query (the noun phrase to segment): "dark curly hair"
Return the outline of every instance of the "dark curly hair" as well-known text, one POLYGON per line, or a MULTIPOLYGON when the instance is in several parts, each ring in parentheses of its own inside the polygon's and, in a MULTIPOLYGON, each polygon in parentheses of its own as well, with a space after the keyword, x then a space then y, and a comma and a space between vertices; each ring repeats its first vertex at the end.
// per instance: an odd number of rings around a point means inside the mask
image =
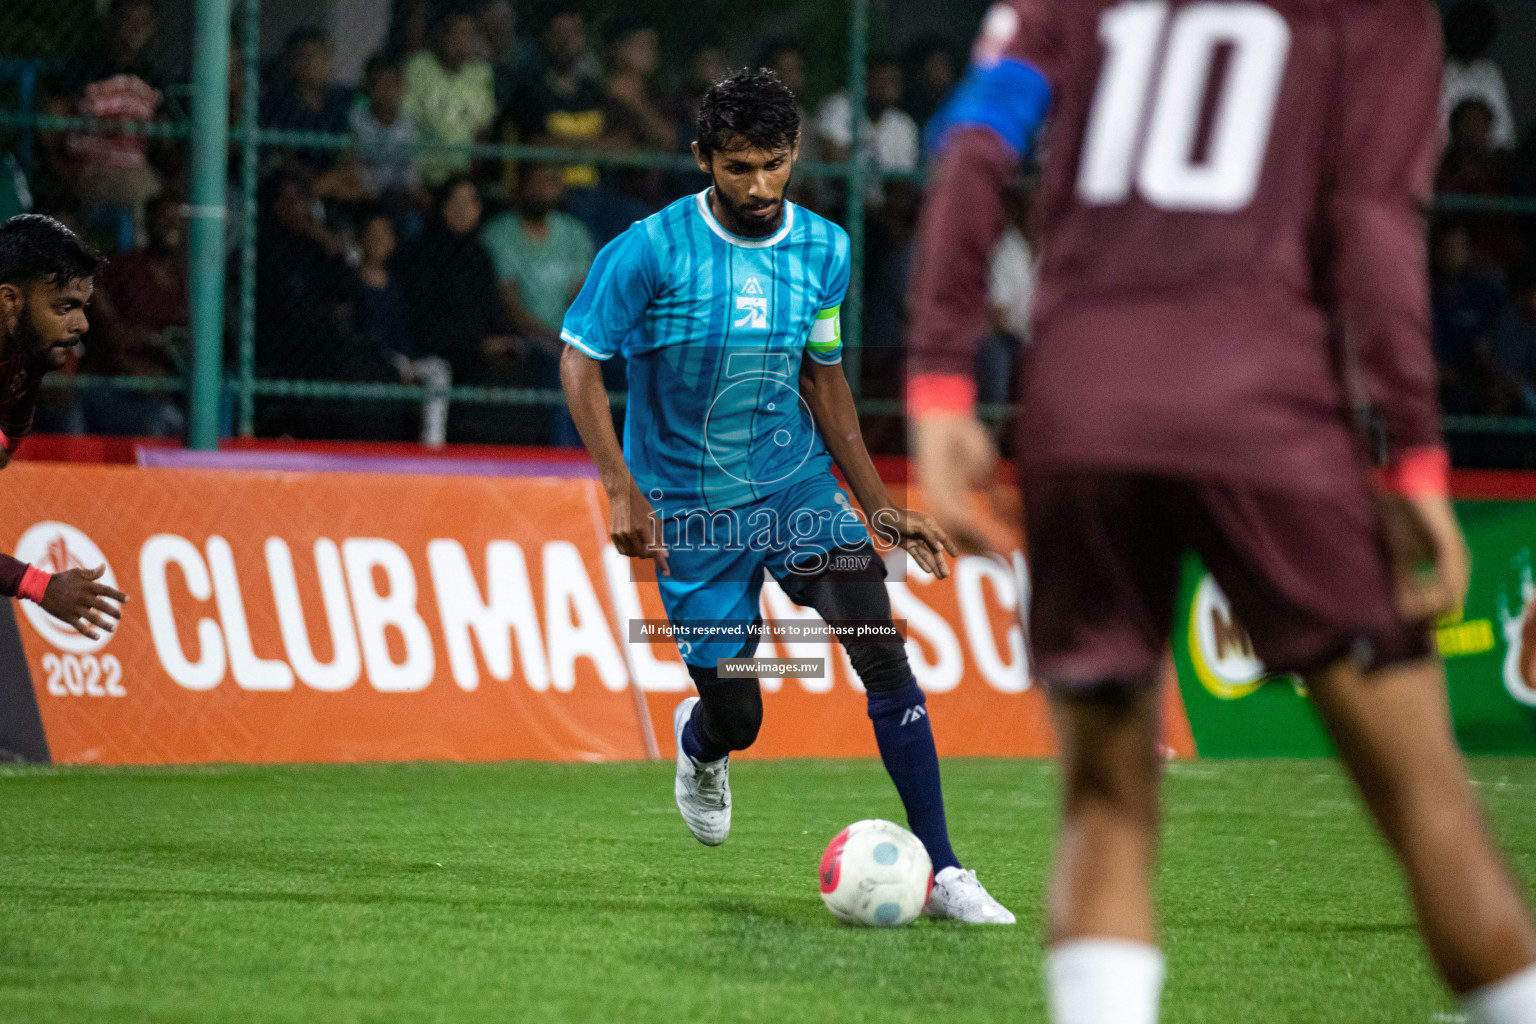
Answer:
POLYGON ((66 286, 75 281, 94 277, 103 262, 102 256, 60 222, 50 217, 32 214, 14 216, 0 226, 0 284, 24 285, 50 283, 66 286))
POLYGON ((772 70, 761 68, 757 70, 743 69, 732 73, 709 89, 702 102, 697 120, 697 142, 704 156, 751 147, 772 151, 793 145, 799 136, 800 118, 794 95, 772 70))

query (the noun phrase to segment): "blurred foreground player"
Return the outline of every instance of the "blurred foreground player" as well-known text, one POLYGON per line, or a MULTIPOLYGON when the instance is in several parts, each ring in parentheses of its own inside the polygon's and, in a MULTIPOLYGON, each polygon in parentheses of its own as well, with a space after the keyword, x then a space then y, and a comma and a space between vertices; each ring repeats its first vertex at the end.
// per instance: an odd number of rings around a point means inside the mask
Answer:
MULTIPOLYGON (((101 258, 59 221, 38 215, 21 215, 0 224, 0 469, 4 468, 32 425, 37 392, 46 373, 61 368, 88 326, 85 309, 91 297, 101 258)), ((125 602, 126 595, 97 582, 105 567, 75 568, 51 574, 6 555, 0 555, 0 596, 31 600, 87 637, 96 638, 100 629, 110 633, 122 612, 113 602, 125 602)))
POLYGON ((1148 880, 1158 831, 1157 681, 1183 552, 1196 550, 1219 582, 1270 670, 1300 672, 1364 799, 1404 868, 1429 955, 1476 1022, 1536 1023, 1536 930, 1485 828, 1451 732, 1443 676, 1424 627, 1464 597, 1469 559, 1449 501, 1437 416, 1420 214, 1435 160, 1440 51, 1433 9, 1422 0, 1291 0, 1191 3, 1016 0, 989 13, 969 76, 946 115, 940 161, 920 229, 909 395, 920 475, 940 523, 964 544, 984 534, 964 495, 989 473, 993 451, 972 414, 971 350, 984 331, 986 258, 1003 224, 1002 192, 1050 107, 1050 145, 1039 202, 1044 251, 1019 442, 1033 592, 1030 622, 1037 673, 1047 682, 1062 747, 1065 816, 1049 898, 1048 995, 1057 1024, 1148 1024, 1156 1019, 1163 977, 1148 880), (1350 409, 1362 389, 1384 420, 1391 494, 1377 496, 1350 409), (1416 576, 1415 555, 1434 571, 1416 576))
MULTIPOLYGON (((759 638, 743 634, 757 622, 765 570, 772 572, 792 601, 814 608, 826 621, 892 624, 885 565, 831 470, 835 459, 873 527, 929 571, 945 577, 947 540, 924 514, 895 507, 866 450, 843 368, 839 312, 849 282, 849 242, 843 229, 785 199, 801 137, 795 96, 771 71, 741 71, 712 86, 702 101, 693 153, 712 186, 638 222, 602 250, 564 321, 561 374, 572 416, 609 494, 611 538, 621 554, 656 560, 660 594, 670 622, 700 627, 700 633, 677 644, 700 696, 682 701, 675 714, 677 806, 694 837, 710 847, 726 841, 731 825, 729 754, 754 744, 764 714, 758 679, 721 676, 720 659, 752 657, 759 638), (623 354, 629 384, 623 446, 614 431, 600 363, 623 354)), ((901 639, 850 642, 846 650, 863 686, 881 758, 936 872, 925 914, 983 924, 1016 922, 955 855, 948 834, 936 748, 923 692, 915 681, 901 639)))

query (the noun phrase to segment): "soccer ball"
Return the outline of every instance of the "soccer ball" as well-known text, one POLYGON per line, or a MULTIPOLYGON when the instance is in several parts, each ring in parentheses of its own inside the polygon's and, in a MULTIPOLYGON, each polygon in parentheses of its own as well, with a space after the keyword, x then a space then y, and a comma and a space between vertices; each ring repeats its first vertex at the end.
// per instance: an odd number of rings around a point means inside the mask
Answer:
POLYGON ((930 857, 920 840, 909 831, 887 820, 869 819, 853 823, 834 837, 821 858, 819 878, 822 898, 833 915, 846 922, 869 927, 900 927, 908 924, 920 914, 932 887, 933 875, 930 857))

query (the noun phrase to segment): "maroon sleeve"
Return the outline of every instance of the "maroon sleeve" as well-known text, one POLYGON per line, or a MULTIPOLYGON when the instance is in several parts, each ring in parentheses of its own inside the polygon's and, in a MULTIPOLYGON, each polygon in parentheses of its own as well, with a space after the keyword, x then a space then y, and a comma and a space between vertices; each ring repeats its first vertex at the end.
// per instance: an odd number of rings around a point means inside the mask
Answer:
POLYGON ((1370 398, 1385 420, 1389 457, 1394 461, 1403 450, 1441 445, 1436 370, 1431 347, 1431 323, 1423 220, 1441 141, 1438 120, 1441 62, 1438 20, 1425 0, 1350 4, 1344 29, 1345 59, 1339 131, 1328 212, 1332 231, 1334 297, 1345 340, 1370 398))
POLYGON ((29 565, 8 555, 0 554, 0 597, 16 597, 23 577, 29 565))
POLYGON ((8 371, 0 381, 0 430, 6 437, 5 446, 12 450, 31 432, 38 393, 44 374, 34 372, 20 359, 12 359, 8 371))
POLYGON ((1002 194, 1017 165, 1017 159, 992 130, 978 127, 961 127, 952 132, 931 179, 919 222, 915 260, 910 282, 909 375, 972 375, 974 350, 986 331, 988 302, 987 285, 990 257, 1006 223, 1002 194))

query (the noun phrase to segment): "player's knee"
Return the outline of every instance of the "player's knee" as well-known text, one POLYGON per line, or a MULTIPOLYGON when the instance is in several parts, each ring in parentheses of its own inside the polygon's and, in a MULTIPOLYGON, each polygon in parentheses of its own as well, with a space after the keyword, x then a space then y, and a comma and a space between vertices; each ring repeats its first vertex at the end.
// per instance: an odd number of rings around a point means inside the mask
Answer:
POLYGON ((778 581, 785 592, 795 603, 814 608, 825 619, 853 619, 877 621, 890 618, 890 605, 885 583, 886 567, 872 546, 867 543, 856 546, 835 548, 813 564, 806 564, 778 581))
POLYGON ((1068 815, 1097 814, 1128 822, 1155 821, 1158 781, 1163 763, 1159 744, 1157 687, 1142 679, 1104 681, 1095 685, 1052 689, 1051 702, 1062 740, 1063 798, 1068 815))
POLYGON ((756 680, 729 679, 700 690, 705 714, 702 724, 714 746, 730 750, 744 750, 755 742, 764 717, 760 689, 756 680))
MULTIPOLYGON (((700 693, 702 712, 700 724, 712 746, 734 751, 747 749, 755 742, 763 720, 763 708, 759 682, 750 678, 720 678, 715 668, 689 665, 689 670, 700 693)), ((745 657, 751 653, 748 647, 738 656, 745 657)))
POLYGON ((753 745, 759 733, 763 717, 763 710, 760 695, 753 694, 755 699, 740 702, 732 708, 732 713, 717 723, 712 721, 713 731, 721 744, 731 750, 744 750, 753 745))
POLYGON ((847 648, 850 660, 865 689, 870 692, 885 692, 900 689, 913 679, 903 643, 887 643, 851 643, 847 648))

